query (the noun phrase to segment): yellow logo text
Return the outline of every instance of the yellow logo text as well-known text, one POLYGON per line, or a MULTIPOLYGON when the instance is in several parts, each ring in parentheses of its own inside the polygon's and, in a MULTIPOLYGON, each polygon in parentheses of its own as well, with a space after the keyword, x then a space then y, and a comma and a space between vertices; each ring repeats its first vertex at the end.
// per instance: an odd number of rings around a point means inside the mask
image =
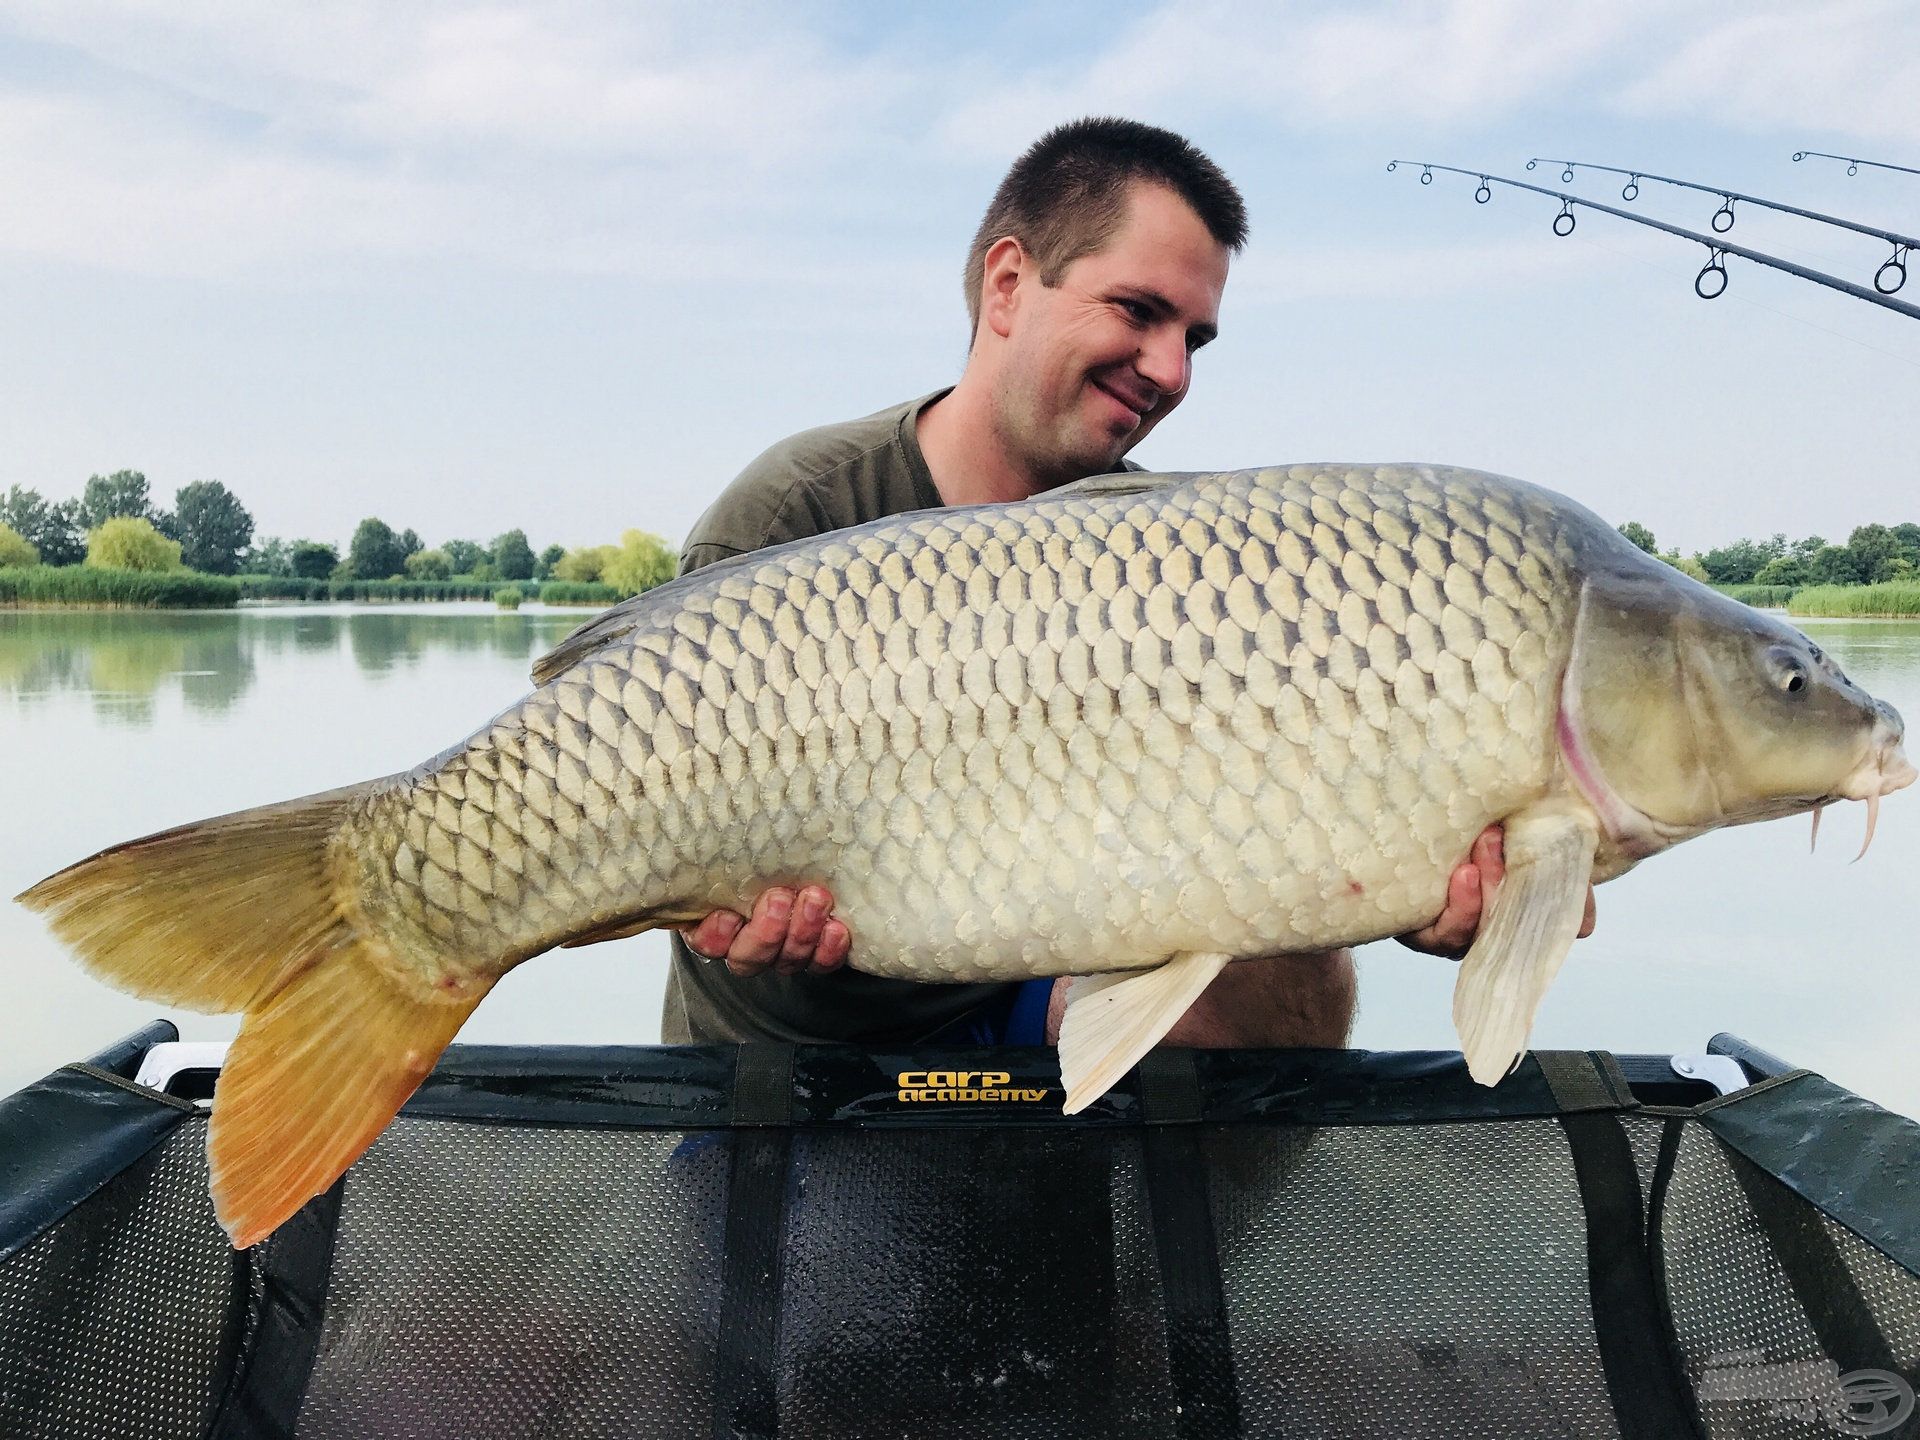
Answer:
POLYGON ((1008 1072, 930 1070, 898 1072, 898 1100, 911 1103, 938 1102, 1038 1102, 1046 1097, 1046 1088, 1011 1088, 1011 1076, 1008 1072))

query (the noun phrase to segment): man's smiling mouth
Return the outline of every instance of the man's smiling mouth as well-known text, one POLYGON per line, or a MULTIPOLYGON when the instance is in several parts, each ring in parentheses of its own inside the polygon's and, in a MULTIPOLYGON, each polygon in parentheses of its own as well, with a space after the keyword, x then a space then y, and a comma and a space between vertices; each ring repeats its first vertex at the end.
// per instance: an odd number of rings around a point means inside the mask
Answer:
POLYGON ((1146 414, 1151 408, 1154 401, 1121 391, 1095 378, 1091 383, 1100 391, 1128 411, 1138 423, 1146 414))

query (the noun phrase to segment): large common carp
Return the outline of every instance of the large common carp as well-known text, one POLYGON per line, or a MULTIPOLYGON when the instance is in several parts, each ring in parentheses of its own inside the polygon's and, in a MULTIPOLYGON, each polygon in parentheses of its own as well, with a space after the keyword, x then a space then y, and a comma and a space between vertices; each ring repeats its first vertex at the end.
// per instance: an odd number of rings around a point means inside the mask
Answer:
POLYGON ((1578 929, 1587 885, 1704 830, 1885 794, 1912 782, 1899 721, 1797 631, 1693 583, 1566 498, 1509 479, 1439 467, 1315 465, 1221 474, 1100 476, 1026 502, 906 515, 716 564, 603 613, 536 665, 535 692, 451 749, 404 774, 189 826, 109 849, 22 895, 103 980, 168 1004, 247 1013, 219 1082, 209 1144, 217 1209, 237 1244, 250 1245, 336 1178, 379 1133, 500 975, 535 954, 741 908, 768 885, 826 884, 855 938, 853 964, 878 974, 935 982, 1099 973, 1073 987, 1060 1044, 1070 1110, 1114 1084, 1233 957, 1324 949, 1409 931, 1441 911, 1450 873, 1486 824, 1504 822, 1507 876, 1459 973, 1453 1014, 1474 1077, 1495 1083, 1521 1056, 1536 1006, 1578 929))

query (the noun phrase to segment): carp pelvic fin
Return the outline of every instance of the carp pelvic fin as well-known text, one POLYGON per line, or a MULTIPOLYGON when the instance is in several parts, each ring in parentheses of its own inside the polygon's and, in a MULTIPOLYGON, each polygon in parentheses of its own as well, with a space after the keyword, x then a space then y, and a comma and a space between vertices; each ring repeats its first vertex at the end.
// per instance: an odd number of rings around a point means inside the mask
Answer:
POLYGON ((1522 1058, 1537 1008, 1579 931, 1599 835, 1592 817, 1550 803, 1508 818, 1504 823, 1506 875, 1458 972, 1452 1013, 1471 1076, 1482 1085, 1495 1086, 1522 1058))
POLYGON ((1185 952, 1150 970, 1078 977, 1071 984, 1058 1042, 1059 1059, 1066 1096, 1064 1113, 1074 1115, 1104 1094, 1169 1031, 1232 958, 1225 953, 1185 952))
POLYGON ((410 993, 356 947, 313 966, 248 1013, 216 1083, 207 1154, 216 1213, 238 1249, 262 1240, 314 1196, 326 1190, 372 1143, 432 1068, 443 1050, 491 987, 487 981, 455 994, 410 993))

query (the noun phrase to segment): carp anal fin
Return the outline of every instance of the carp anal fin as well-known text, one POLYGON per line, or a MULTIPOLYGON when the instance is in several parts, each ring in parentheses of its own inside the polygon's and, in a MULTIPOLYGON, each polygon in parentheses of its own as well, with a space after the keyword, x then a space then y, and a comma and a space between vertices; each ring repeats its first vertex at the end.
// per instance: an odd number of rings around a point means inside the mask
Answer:
POLYGON ((455 995, 403 986, 354 948, 308 967, 265 1002, 249 1009, 216 1083, 208 1146, 210 1185, 218 1217, 238 1249, 262 1240, 311 1198, 329 1188, 378 1136, 425 1077, 492 983, 472 984, 455 995))
POLYGON ((1232 957, 1224 953, 1185 952, 1150 970, 1077 977, 1071 984, 1058 1042, 1059 1063, 1066 1094, 1064 1113, 1075 1114, 1096 1100, 1139 1062, 1187 1011, 1232 957))
POLYGON ((1598 837, 1592 818, 1555 805, 1509 817, 1504 823, 1505 875, 1474 942, 1459 968, 1452 1013, 1471 1076, 1482 1085, 1495 1086, 1522 1058, 1537 1008, 1577 935, 1583 918, 1598 837))

